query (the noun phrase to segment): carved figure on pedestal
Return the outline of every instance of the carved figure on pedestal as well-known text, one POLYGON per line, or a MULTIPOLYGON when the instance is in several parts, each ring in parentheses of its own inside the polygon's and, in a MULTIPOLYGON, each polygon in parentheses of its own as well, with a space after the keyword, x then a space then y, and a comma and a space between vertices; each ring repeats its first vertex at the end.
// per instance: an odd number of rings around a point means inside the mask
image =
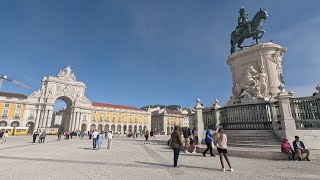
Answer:
POLYGON ((260 72, 258 75, 258 77, 260 88, 260 92, 262 96, 267 96, 268 90, 268 77, 266 73, 265 72, 263 67, 261 67, 260 72))

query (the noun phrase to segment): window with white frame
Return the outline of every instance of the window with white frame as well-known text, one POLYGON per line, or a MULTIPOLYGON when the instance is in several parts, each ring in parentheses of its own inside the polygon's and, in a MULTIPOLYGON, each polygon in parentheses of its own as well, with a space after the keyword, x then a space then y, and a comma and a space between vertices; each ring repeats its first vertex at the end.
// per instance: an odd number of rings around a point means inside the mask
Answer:
POLYGON ((4 107, 7 108, 11 107, 10 106, 10 104, 9 103, 5 103, 4 107))
POLYGON ((22 105, 20 104, 18 104, 16 105, 17 109, 21 109, 22 105))
POLYGON ((7 117, 8 115, 8 110, 6 109, 4 109, 2 113, 2 117, 7 117))
POLYGON ((21 110, 16 110, 14 116, 14 118, 20 118, 20 116, 21 110))

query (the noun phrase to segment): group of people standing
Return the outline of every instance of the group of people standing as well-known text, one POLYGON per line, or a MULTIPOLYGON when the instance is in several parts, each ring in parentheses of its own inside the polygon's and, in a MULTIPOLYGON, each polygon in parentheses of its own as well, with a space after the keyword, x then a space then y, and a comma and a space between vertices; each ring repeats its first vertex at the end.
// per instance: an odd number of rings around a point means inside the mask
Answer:
MULTIPOLYGON (((214 144, 216 144, 218 153, 219 153, 221 166, 222 166, 222 171, 225 171, 224 163, 223 158, 226 160, 231 172, 233 172, 233 170, 231 166, 231 164, 227 155, 227 135, 225 134, 224 133, 223 129, 219 129, 219 133, 215 133, 209 128, 206 132, 205 140, 207 147, 207 149, 203 152, 203 156, 206 156, 207 151, 210 151, 211 156, 214 157, 213 150, 212 151, 214 144)), ((183 145, 183 143, 181 139, 181 135, 179 131, 179 127, 177 126, 173 128, 175 129, 171 135, 171 143, 170 145, 173 150, 174 154, 174 163, 173 167, 178 167, 178 160, 181 149, 183 145)), ((192 139, 193 153, 196 153, 196 148, 201 146, 198 137, 194 135, 196 133, 190 134, 193 132, 188 129, 187 130, 184 134, 185 144, 185 152, 188 153, 188 147, 191 146, 190 139, 192 139), (190 138, 190 136, 191 135, 194 137, 190 138)))
POLYGON ((106 132, 100 131, 100 133, 95 130, 91 133, 90 133, 93 140, 93 149, 97 149, 100 150, 103 143, 103 142, 106 138, 107 136, 107 149, 111 149, 112 141, 113 137, 113 133, 112 131, 106 132))
POLYGON ((45 131, 38 131, 40 132, 36 131, 33 133, 33 143, 35 143, 38 136, 38 142, 40 143, 44 143, 45 141, 46 135, 47 135, 45 131))

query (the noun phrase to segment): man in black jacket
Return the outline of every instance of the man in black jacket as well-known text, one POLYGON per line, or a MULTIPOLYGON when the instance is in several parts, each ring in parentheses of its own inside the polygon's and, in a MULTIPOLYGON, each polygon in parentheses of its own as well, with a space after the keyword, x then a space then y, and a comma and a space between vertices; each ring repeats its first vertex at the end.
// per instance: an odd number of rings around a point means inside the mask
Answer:
POLYGON ((310 151, 307 149, 305 149, 305 146, 303 142, 299 140, 299 136, 295 136, 295 141, 293 141, 293 146, 296 153, 297 154, 298 154, 299 161, 301 161, 301 155, 305 153, 306 153, 306 160, 309 161, 310 161, 308 157, 309 157, 310 151))

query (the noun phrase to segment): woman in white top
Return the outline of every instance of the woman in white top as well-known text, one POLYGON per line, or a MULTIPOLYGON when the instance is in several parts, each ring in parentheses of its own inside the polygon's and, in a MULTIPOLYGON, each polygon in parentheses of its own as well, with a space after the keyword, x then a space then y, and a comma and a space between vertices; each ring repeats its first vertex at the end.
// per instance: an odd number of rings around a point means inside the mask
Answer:
POLYGON ((9 136, 8 131, 5 131, 3 139, 3 142, 7 142, 6 141, 8 137, 9 136))
POLYGON ((227 137, 225 133, 224 135, 223 129, 220 129, 219 131, 219 135, 217 135, 218 137, 216 141, 217 143, 217 149, 220 157, 220 161, 222 166, 222 171, 225 171, 223 159, 223 157, 225 158, 229 166, 231 172, 233 172, 233 170, 231 166, 230 162, 227 155, 227 137))
POLYGON ((112 140, 113 136, 112 131, 109 131, 108 135, 107 136, 108 141, 108 145, 107 149, 111 149, 112 140))

